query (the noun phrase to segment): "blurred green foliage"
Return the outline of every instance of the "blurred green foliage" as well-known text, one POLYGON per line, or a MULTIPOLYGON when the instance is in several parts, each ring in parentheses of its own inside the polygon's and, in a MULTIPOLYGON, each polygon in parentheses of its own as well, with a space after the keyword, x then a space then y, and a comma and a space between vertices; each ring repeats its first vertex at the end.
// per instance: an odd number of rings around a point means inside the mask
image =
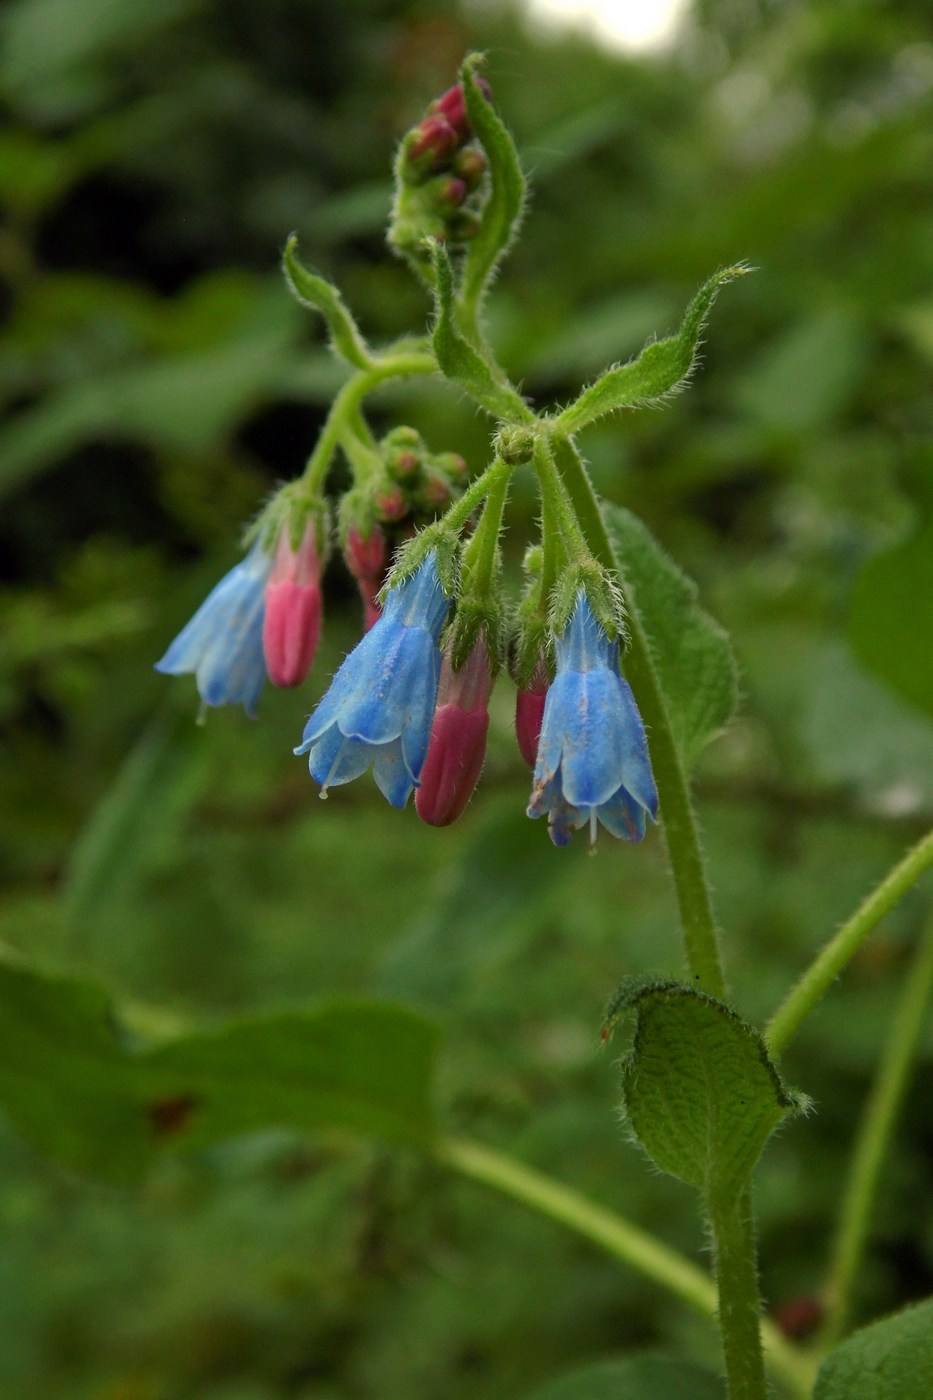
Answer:
MULTIPOLYGON (((702 0, 669 55, 636 62, 526 31, 515 16, 445 3, 204 0, 10 0, 0 17, 0 263, 6 319, 0 347, 0 717, 3 723, 0 938, 33 968, 86 975, 109 988, 140 1033, 308 1007, 330 995, 388 997, 431 1012, 447 1029, 437 1092, 444 1121, 554 1172, 693 1253, 703 1248, 688 1191, 652 1174, 617 1129, 618 1071, 596 1049, 602 1005, 623 974, 680 972, 674 910, 661 848, 554 851, 523 814, 528 783, 511 736, 508 686, 498 687, 483 787, 459 826, 437 832, 387 810, 366 782, 321 803, 291 750, 310 705, 359 628, 349 580, 333 566, 325 645, 307 694, 265 694, 258 725, 225 711, 197 730, 193 688, 154 676, 150 664, 236 553, 239 530, 272 485, 300 468, 340 374, 275 271, 287 233, 296 228, 308 261, 336 280, 372 339, 421 328, 427 300, 382 244, 393 144, 472 47, 486 48, 497 105, 515 132, 534 188, 526 229, 489 302, 490 334, 506 367, 536 402, 565 402, 600 368, 674 328, 682 307, 710 268, 747 259, 759 268, 718 304, 695 384, 667 407, 616 417, 583 440, 600 490, 644 518, 733 637, 744 692, 737 720, 703 759, 698 792, 735 1001, 752 1022, 764 1018, 818 945, 933 816, 929 632, 933 322, 933 50, 922 0, 869 4, 702 0)), ((573 1368, 635 1349, 665 1347, 716 1366, 713 1338, 657 1290, 548 1224, 402 1151, 282 1130, 166 1159, 133 1191, 65 1172, 5 1125, 1 1139, 0 1390, 12 1400, 273 1400, 513 1399, 573 1368)), ((926 902, 920 890, 892 915, 799 1037, 786 1071, 818 1106, 768 1147, 758 1179, 764 1295, 776 1306, 817 1291, 847 1150, 926 902)), ((857 1307, 865 1319, 933 1290, 929 1121, 930 1035, 885 1177, 857 1307)), ((377 429, 403 421, 480 466, 486 431, 471 407, 438 384, 383 392, 377 429)), ((529 482, 513 493, 514 523, 534 518, 529 482)))

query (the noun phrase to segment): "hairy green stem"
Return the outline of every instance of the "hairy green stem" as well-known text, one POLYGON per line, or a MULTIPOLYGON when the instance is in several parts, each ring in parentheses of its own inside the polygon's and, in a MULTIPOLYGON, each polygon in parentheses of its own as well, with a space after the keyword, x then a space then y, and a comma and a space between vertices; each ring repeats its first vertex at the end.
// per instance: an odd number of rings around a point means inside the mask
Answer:
POLYGON ((845 1329, 868 1235, 870 1217, 888 1144, 901 1107, 924 1022, 924 1015, 933 987, 933 924, 931 920, 919 947, 896 1010, 887 1045, 858 1128, 832 1250, 828 1282, 825 1292, 827 1314, 820 1341, 831 1346, 845 1329))
POLYGON ((729 1400, 768 1400, 762 1343, 755 1229, 750 1187, 746 1186, 737 1196, 708 1196, 707 1209, 712 1231, 715 1275, 719 1299, 718 1314, 726 1370, 729 1400))
POLYGON ((304 469, 303 482, 312 491, 319 491, 322 487, 333 456, 348 428, 352 431, 359 420, 360 405, 367 394, 387 380, 435 373, 438 367, 432 354, 414 351, 396 353, 389 352, 375 360, 371 369, 356 372, 342 387, 334 399, 314 449, 304 469))
POLYGON ((497 470, 490 476, 490 484, 480 520, 463 556, 463 568, 471 596, 475 598, 486 598, 491 591, 497 574, 498 546, 511 472, 499 469, 502 464, 493 462, 497 470))
MULTIPOLYGON (((678 902, 687 960, 694 985, 711 995, 722 999, 726 991, 720 956, 719 937, 687 776, 677 750, 649 642, 633 591, 626 585, 629 614, 630 646, 626 654, 626 670, 647 728, 652 764, 659 792, 663 827, 678 902)), ((557 464, 593 551, 604 565, 625 575, 616 558, 599 504, 579 455, 570 440, 556 436, 553 443, 557 464)))
MULTIPOLYGON (((578 1191, 492 1149, 463 1139, 447 1138, 439 1141, 434 1154, 443 1165, 502 1193, 577 1233, 672 1293, 704 1317, 713 1319, 717 1304, 717 1288, 707 1274, 687 1258, 612 1211, 596 1203, 578 1191)), ((771 1323, 764 1324, 769 1366, 796 1396, 807 1396, 812 1378, 811 1362, 788 1343, 771 1323)))
POLYGON ((781 1054, 807 1015, 815 1007, 879 922, 933 863, 933 830, 919 841, 866 898, 850 918, 828 942, 773 1016, 764 1035, 772 1055, 781 1054))

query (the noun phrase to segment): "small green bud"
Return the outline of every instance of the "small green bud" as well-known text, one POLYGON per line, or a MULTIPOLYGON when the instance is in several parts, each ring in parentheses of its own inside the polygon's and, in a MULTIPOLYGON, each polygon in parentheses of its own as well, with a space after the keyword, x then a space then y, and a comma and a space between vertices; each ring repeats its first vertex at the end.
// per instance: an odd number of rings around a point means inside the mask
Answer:
POLYGON ((532 459, 535 443, 535 431, 531 428, 519 425, 505 425, 500 429, 495 442, 495 451, 503 460, 511 465, 517 465, 532 459))

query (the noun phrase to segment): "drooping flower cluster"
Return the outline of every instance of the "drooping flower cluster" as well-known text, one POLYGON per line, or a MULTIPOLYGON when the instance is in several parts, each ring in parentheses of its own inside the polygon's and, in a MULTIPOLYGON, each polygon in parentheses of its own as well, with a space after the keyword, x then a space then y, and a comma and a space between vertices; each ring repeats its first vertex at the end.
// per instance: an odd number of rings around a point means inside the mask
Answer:
POLYGON ((246 556, 217 584, 156 665, 156 670, 173 675, 194 674, 203 706, 241 703, 252 718, 267 675, 277 687, 297 687, 309 673, 320 637, 322 613, 321 577, 326 551, 322 552, 320 515, 305 513, 300 539, 294 540, 291 520, 286 516, 271 547, 261 529, 246 556))
POLYGON ((546 816, 553 843, 564 846, 582 826, 637 842, 659 806, 642 721, 619 663, 620 606, 614 577, 595 558, 559 469, 560 451, 574 449, 558 419, 536 418, 493 361, 478 369, 487 352, 478 319, 483 292, 496 264, 487 229, 457 270, 446 249, 475 233, 487 208, 503 249, 522 210, 520 179, 503 150, 503 131, 474 57, 463 68, 464 83, 445 92, 401 142, 396 163, 396 196, 388 238, 438 297, 434 340, 402 338, 383 352, 371 351, 336 288, 301 266, 291 238, 283 258, 291 290, 327 318, 333 347, 354 374, 337 399, 303 475, 277 493, 259 516, 247 556, 221 580, 156 665, 163 672, 194 675, 204 706, 239 703, 253 716, 265 678, 280 687, 298 686, 311 670, 322 627, 322 574, 335 542, 363 602, 363 632, 308 720, 298 749, 323 795, 372 769, 376 785, 393 807, 403 808, 414 791, 417 815, 428 825, 444 827, 463 815, 485 761, 490 699, 498 672, 507 664, 516 681, 515 728, 520 753, 534 773, 528 816, 546 816), (361 407, 365 393, 387 380, 438 370, 462 383, 500 421, 491 462, 473 481, 459 453, 430 451, 416 429, 399 425, 377 442, 361 407), (533 466, 542 496, 541 539, 525 552, 526 588, 518 608, 502 597, 500 540, 512 472, 523 463, 533 466), (352 479, 335 512, 324 495, 331 458, 340 449, 352 479), (512 209, 510 227, 500 226, 505 208, 512 209))

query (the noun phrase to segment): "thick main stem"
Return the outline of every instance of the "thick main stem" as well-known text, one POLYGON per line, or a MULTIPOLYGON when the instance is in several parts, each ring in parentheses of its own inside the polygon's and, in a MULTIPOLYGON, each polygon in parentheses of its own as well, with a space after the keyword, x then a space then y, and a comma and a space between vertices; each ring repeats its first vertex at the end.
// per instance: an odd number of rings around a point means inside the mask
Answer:
POLYGON ((870 1219, 885 1155, 903 1099, 923 1026, 925 1012, 933 985, 933 924, 932 920, 920 945, 897 1007, 888 1043, 858 1129, 832 1252, 829 1279, 825 1293, 827 1312, 826 1321, 820 1340, 828 1345, 833 1343, 845 1329, 868 1235, 870 1219))
POLYGON ((773 1055, 781 1054, 801 1023, 826 992, 882 918, 933 863, 933 830, 919 841, 866 898, 855 912, 828 942, 773 1016, 764 1036, 773 1055))
MULTIPOLYGON (((672 732, 667 709, 634 593, 628 590, 630 646, 626 656, 626 671, 648 731, 652 765, 659 793, 664 833, 677 897, 687 960, 694 985, 720 999, 726 993, 719 948, 719 936, 687 779, 672 732)), ((619 567, 599 504, 579 455, 569 440, 557 437, 553 443, 556 460, 591 548, 605 566, 615 571, 619 567)))
POLYGON ((762 1345, 755 1231, 750 1187, 746 1188, 737 1195, 710 1196, 706 1205, 713 1235, 714 1266, 719 1302, 718 1314, 727 1378, 729 1400, 768 1400, 762 1345))

